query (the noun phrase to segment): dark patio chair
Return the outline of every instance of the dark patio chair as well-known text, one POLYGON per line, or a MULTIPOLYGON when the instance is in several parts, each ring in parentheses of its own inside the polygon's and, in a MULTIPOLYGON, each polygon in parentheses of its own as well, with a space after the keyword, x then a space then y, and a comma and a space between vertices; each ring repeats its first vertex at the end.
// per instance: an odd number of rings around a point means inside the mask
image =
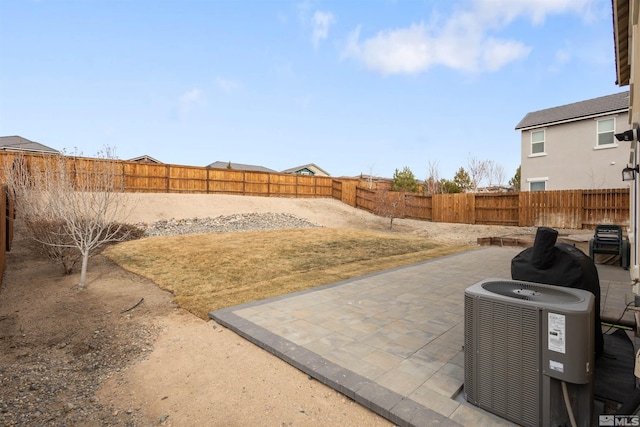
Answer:
POLYGON ((595 230, 594 236, 589 242, 589 255, 595 262, 595 254, 607 254, 618 255, 620 259, 620 265, 625 269, 629 269, 629 262, 630 250, 628 240, 623 237, 622 227, 617 225, 598 225, 595 230))

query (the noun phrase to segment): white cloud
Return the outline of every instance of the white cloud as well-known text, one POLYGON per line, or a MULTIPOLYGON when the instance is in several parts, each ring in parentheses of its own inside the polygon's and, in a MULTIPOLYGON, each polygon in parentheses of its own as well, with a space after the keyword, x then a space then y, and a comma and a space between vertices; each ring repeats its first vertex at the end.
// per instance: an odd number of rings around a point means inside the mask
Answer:
POLYGON ((336 23, 334 16, 329 12, 316 11, 312 18, 313 27, 312 36, 312 42, 314 47, 317 48, 320 42, 328 37, 329 27, 336 23))
POLYGON ((385 74, 396 73, 415 73, 429 67, 433 62, 433 50, 429 48, 430 41, 423 25, 421 24, 404 29, 382 32, 363 42, 359 40, 361 28, 357 28, 350 34, 346 49, 342 56, 359 58, 370 68, 380 70, 385 74))
POLYGON ((535 25, 541 25, 549 14, 574 13, 580 14, 585 20, 589 18, 593 0, 474 0, 470 7, 456 9, 449 17, 433 16, 430 24, 420 23, 397 29, 383 30, 368 38, 361 40, 361 27, 359 26, 350 33, 341 58, 351 58, 362 62, 369 68, 385 74, 416 74, 438 65, 466 72, 496 71, 510 63, 527 57, 532 49, 521 41, 502 38, 493 35, 520 17, 529 20, 535 25))
POLYGON ((178 111, 179 117, 183 118, 187 115, 196 107, 204 106, 205 101, 203 92, 199 89, 195 88, 189 91, 188 91, 181 95, 178 101, 178 111))
POLYGON ((276 14, 276 18, 280 24, 287 24, 289 20, 288 16, 285 14, 281 12, 279 12, 276 14))
POLYGON ((226 79, 219 77, 217 77, 215 82, 218 88, 225 92, 230 93, 235 91, 241 88, 241 84, 238 82, 230 79, 226 79))
POLYGON ((287 62, 278 63, 274 65, 271 69, 271 71, 277 78, 282 79, 293 79, 297 78, 297 74, 291 61, 285 61, 287 62))
POLYGON ((572 56, 571 50, 567 48, 557 49, 554 60, 549 67, 549 71, 554 72, 560 71, 571 60, 572 56))
POLYGON ((442 65, 455 69, 466 71, 496 70, 508 63, 527 56, 531 50, 521 42, 502 40, 484 36, 480 37, 469 33, 443 32, 438 35, 431 35, 425 24, 421 23, 406 28, 390 31, 382 32, 364 41, 359 41, 360 27, 356 28, 350 35, 343 57, 356 58, 364 62, 367 67, 388 74, 402 73, 407 74, 416 74, 437 65, 442 65))
POLYGON ((593 0, 483 0, 475 0, 475 5, 474 10, 481 14, 481 19, 486 20, 494 20, 502 25, 506 25, 519 17, 528 17, 533 24, 542 24, 548 15, 568 13, 576 13, 582 16, 586 20, 591 19, 591 10, 595 5, 593 0))
POLYGON ((526 46, 522 43, 515 41, 496 40, 492 38, 488 38, 485 42, 483 47, 481 50, 482 57, 479 62, 484 66, 484 68, 490 71, 498 70, 507 64, 527 56, 530 52, 531 48, 526 46))

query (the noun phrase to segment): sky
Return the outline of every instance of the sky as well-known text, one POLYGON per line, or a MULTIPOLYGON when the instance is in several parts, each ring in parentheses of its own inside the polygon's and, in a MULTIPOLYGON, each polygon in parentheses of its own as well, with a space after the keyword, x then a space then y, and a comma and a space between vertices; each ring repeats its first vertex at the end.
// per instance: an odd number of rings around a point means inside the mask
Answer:
POLYGON ((18 135, 56 149, 93 156, 108 146, 123 160, 148 155, 164 163, 203 166, 218 161, 258 165, 278 171, 313 163, 335 177, 365 174, 388 177, 407 166, 418 180, 426 179, 434 170, 438 178, 452 179, 458 169, 474 161, 491 161, 504 171, 505 185, 520 164, 520 135, 514 127, 529 112, 626 91, 616 83, 611 1, 607 0, 351 0, 328 1, 114 0, 0 0, 0 136, 18 135))

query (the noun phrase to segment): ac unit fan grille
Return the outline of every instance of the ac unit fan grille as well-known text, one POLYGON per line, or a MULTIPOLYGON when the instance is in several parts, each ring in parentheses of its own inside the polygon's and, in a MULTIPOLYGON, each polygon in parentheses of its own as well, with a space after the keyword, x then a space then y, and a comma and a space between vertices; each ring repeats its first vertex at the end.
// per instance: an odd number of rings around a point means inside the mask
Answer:
POLYGON ((567 304, 580 302, 581 298, 571 293, 566 292, 561 289, 537 286, 534 284, 512 281, 492 281, 481 285, 486 290, 499 295, 530 301, 545 303, 567 304))
POLYGON ((524 426, 537 426, 541 415, 539 389, 541 380, 540 359, 540 339, 539 332, 541 324, 540 313, 537 308, 520 306, 494 301, 481 299, 476 306, 478 313, 474 313, 473 297, 465 296, 465 325, 467 332, 465 336, 465 388, 468 398, 481 407, 524 426))

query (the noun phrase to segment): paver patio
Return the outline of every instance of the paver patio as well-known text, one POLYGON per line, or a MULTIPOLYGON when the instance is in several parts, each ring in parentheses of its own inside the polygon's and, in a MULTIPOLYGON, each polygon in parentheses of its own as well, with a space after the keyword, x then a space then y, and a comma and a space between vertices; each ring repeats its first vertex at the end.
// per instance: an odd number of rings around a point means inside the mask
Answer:
MULTIPOLYGON (((210 317, 313 377, 360 403, 400 426, 480 426, 513 425, 466 402, 463 391, 464 375, 464 292, 467 287, 486 278, 510 279, 510 261, 522 248, 491 246, 324 286, 306 291, 211 312, 210 317)), ((602 287, 602 312, 615 319, 623 310, 627 296, 631 291, 629 272, 618 267, 598 265, 602 287)), ((629 314, 625 320, 633 321, 629 314)))

